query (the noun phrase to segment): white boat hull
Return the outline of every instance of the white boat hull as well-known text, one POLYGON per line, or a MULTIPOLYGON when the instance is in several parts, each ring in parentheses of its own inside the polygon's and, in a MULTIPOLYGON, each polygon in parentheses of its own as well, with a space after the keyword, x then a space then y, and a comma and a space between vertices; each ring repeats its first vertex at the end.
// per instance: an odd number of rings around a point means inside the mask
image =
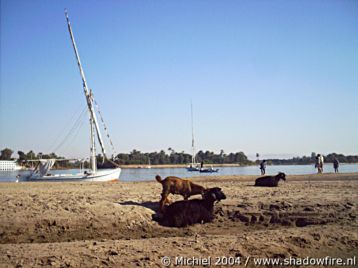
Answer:
POLYGON ((61 182, 68 181, 72 181, 95 182, 100 182, 115 181, 119 180, 121 170, 122 169, 119 168, 115 169, 107 169, 99 170, 94 174, 90 174, 83 172, 84 173, 70 174, 53 174, 40 177, 41 176, 33 176, 26 179, 28 181, 57 181, 61 182))

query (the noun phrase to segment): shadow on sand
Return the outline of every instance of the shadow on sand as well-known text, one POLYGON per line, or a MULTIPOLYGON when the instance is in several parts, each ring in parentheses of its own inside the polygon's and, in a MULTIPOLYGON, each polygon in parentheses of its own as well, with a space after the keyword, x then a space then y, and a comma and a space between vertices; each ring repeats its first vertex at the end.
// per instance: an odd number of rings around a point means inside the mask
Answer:
POLYGON ((139 203, 140 202, 130 201, 126 201, 122 202, 118 202, 118 204, 123 205, 131 205, 140 206, 151 209, 154 213, 152 216, 152 220, 159 222, 162 217, 162 215, 159 210, 159 204, 158 202, 154 202, 150 201, 139 203))
POLYGON ((125 201, 123 202, 118 202, 118 204, 123 205, 131 205, 140 206, 151 209, 153 212, 158 213, 159 211, 159 204, 158 202, 154 202, 150 201, 139 203, 140 202, 130 201, 125 201))

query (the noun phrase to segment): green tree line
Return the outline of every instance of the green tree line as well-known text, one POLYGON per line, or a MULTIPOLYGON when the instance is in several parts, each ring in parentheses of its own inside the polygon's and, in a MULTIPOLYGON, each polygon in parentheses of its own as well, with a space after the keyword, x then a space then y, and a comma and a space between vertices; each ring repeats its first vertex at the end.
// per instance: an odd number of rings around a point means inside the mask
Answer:
MULTIPOLYGON (((17 154, 18 154, 18 158, 17 159, 13 158, 13 155, 14 151, 8 148, 6 148, 0 151, 0 160, 16 160, 17 163, 21 165, 28 166, 32 166, 31 161, 41 159, 65 159, 65 158, 61 156, 57 156, 55 153, 45 154, 41 152, 37 153, 37 154, 32 150, 26 153, 22 151, 18 151, 17 154)), ((67 161, 63 161, 59 162, 56 162, 54 167, 57 168, 68 168, 77 167, 80 165, 77 163, 70 163, 67 161)))
MULTIPOLYGON (((159 152, 143 153, 137 150, 134 150, 129 153, 121 153, 117 155, 116 160, 117 164, 151 164, 155 165, 160 164, 187 164, 191 162, 192 158, 190 154, 183 152, 176 152, 170 147, 167 154, 163 149, 159 152)), ((237 163, 245 165, 248 164, 252 164, 252 163, 243 152, 239 152, 235 153, 225 154, 223 150, 219 154, 209 151, 199 151, 196 156, 197 162, 202 162, 205 164, 216 164, 237 163)))
MULTIPOLYGON (((42 153, 41 152, 36 154, 34 151, 30 150, 30 151, 26 153, 22 151, 18 151, 17 153, 18 155, 17 162, 22 162, 26 160, 30 160, 47 159, 64 159, 64 157, 57 156, 55 153, 46 154, 42 153)), ((13 155, 14 151, 8 148, 4 148, 6 149, 1 150, 0 155, 0 160, 15 160, 12 155, 13 155)))
MULTIPOLYGON (((150 163, 151 165, 166 164, 187 164, 191 162, 191 155, 183 151, 181 152, 176 152, 173 148, 168 148, 167 152, 163 150, 156 152, 149 152, 144 153, 134 149, 129 153, 119 153, 115 158, 115 162, 120 165, 146 165, 150 163)), ((205 151, 200 150, 196 155, 197 162, 202 162, 205 164, 230 164, 251 165, 256 164, 260 161, 250 161, 243 152, 230 153, 226 154, 222 149, 219 154, 211 151, 205 151)), ((315 163, 316 153, 312 153, 310 156, 294 157, 290 159, 266 159, 268 164, 281 165, 298 165, 311 164, 315 163)), ((23 163, 29 160, 46 159, 64 159, 64 157, 56 155, 55 153, 43 154, 45 153, 36 153, 31 150, 29 152, 17 151, 18 157, 16 161, 19 163, 23 163)), ((358 163, 358 155, 350 155, 346 156, 342 154, 331 153, 324 156, 326 162, 333 162, 333 158, 337 158, 340 163, 358 163)), ((0 152, 0 160, 15 160, 13 157, 13 150, 6 148, 0 152)), ((71 166, 79 164, 77 163, 70 163, 66 161, 61 161, 56 163, 59 166, 71 166)), ((103 157, 99 154, 97 157, 98 163, 103 163, 103 157)), ((101 165, 106 166, 105 163, 101 165)))
MULTIPOLYGON (((268 163, 275 165, 297 165, 314 164, 316 160, 316 153, 312 152, 311 155, 312 156, 294 157, 290 159, 268 159, 268 163)), ((358 163, 358 155, 350 155, 346 156, 342 154, 333 153, 329 153, 331 154, 323 155, 324 157, 325 162, 332 163, 335 157, 340 163, 358 163)))

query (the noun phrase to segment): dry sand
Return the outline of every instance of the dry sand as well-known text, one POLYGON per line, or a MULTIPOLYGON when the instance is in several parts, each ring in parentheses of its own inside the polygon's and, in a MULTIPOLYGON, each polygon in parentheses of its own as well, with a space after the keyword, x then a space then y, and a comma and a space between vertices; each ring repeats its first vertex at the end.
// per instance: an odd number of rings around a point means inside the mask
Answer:
MULTIPOLYGON (((358 221, 357 217, 358 195, 358 174, 326 174, 316 175, 287 176, 287 182, 281 182, 278 188, 261 188, 253 187, 255 176, 224 176, 193 178, 194 181, 207 187, 220 186, 229 198, 216 205, 216 219, 213 223, 196 225, 186 228, 169 228, 161 226, 151 218, 157 211, 162 186, 154 180, 150 182, 81 183, 0 183, 0 267, 41 267, 45 266, 58 267, 163 267, 161 260, 162 256, 179 257, 213 257, 219 256, 240 257, 244 260, 250 255, 249 267, 254 267, 252 257, 321 257, 328 256, 344 258, 358 256, 358 221)), ((173 200, 179 200, 183 197, 177 196, 173 200)))

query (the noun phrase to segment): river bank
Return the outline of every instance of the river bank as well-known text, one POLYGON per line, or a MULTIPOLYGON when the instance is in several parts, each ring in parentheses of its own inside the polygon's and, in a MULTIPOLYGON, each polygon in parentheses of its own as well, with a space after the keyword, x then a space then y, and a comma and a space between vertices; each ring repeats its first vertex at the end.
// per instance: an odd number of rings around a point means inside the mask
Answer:
MULTIPOLYGON (((0 267, 41 267, 45 266, 64 267, 96 267, 100 266, 119 267, 162 267, 161 260, 163 256, 205 257, 209 256, 256 257, 323 257, 328 255, 334 257, 352 257, 358 254, 357 214, 358 198, 358 172, 349 174, 335 174, 288 176, 286 182, 280 184, 278 188, 260 188, 252 187, 256 176, 221 176, 193 178, 195 182, 208 187, 221 187, 228 198, 216 206, 216 219, 210 224, 200 224, 186 228, 166 228, 151 219, 157 213, 161 190, 161 185, 153 180, 149 182, 86 183, 0 183, 0 209, 1 213, 0 226, 0 267)), ((173 200, 182 200, 181 196, 175 196, 173 200)), ((248 267, 254 267, 253 263, 249 263, 248 267)))

